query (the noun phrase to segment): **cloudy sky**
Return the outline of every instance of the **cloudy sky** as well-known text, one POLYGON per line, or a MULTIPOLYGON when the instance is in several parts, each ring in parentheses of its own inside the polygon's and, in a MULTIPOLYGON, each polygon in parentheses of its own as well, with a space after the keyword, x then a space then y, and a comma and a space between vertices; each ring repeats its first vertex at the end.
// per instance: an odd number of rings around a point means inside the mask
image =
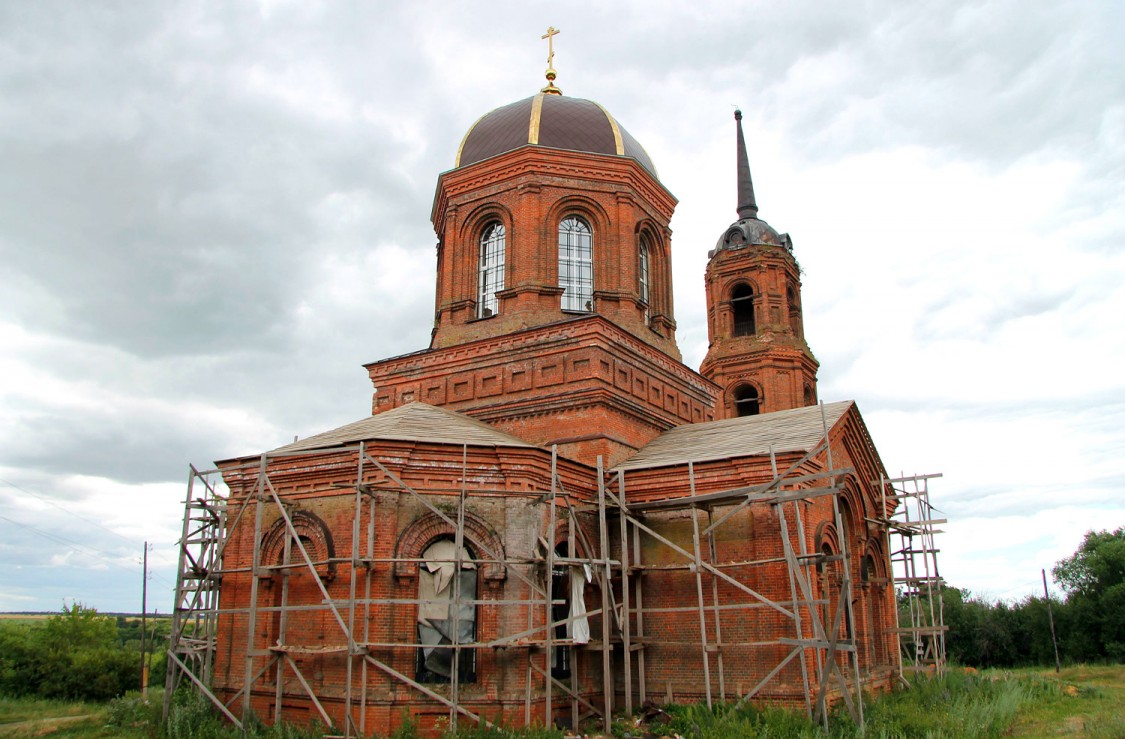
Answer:
POLYGON ((0 610, 55 610, 74 599, 106 611, 139 611, 143 541, 152 542, 149 608, 170 609, 187 465, 256 452, 365 416, 371 397, 362 363, 426 347, 432 320, 435 236, 428 220, 437 174, 451 167, 461 135, 482 114, 542 87, 548 24, 558 27, 555 64, 564 93, 599 101, 645 146, 680 204, 672 224, 679 343, 694 368, 707 350, 702 278, 707 251, 735 216, 733 105, 741 105, 762 218, 791 235, 803 270, 806 334, 821 364, 820 396, 856 400, 891 472, 945 474, 931 486, 934 503, 951 519, 941 542, 943 573, 952 584, 992 598, 1016 599, 1039 589, 1039 569, 1074 551, 1086 529, 1125 525, 1125 53, 1122 3, 991 0, 970 3, 668 2, 247 2, 0 2, 0 610))

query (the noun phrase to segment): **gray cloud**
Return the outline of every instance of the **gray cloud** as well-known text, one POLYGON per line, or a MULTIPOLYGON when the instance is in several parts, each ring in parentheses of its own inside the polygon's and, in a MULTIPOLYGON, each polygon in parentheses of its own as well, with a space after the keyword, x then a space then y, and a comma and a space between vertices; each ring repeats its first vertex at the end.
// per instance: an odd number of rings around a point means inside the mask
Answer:
MULTIPOLYGON (((428 220, 437 173, 450 168, 462 133, 484 111, 533 93, 542 83, 545 23, 561 27, 556 63, 565 92, 602 102, 646 145, 681 204, 675 225, 679 342, 689 363, 706 351, 701 276, 705 251, 733 215, 730 104, 741 104, 758 136, 751 145, 765 216, 793 233, 806 274, 805 307, 810 340, 822 363, 821 397, 857 397, 886 453, 912 458, 896 419, 934 425, 932 449, 959 449, 950 429, 1029 425, 1120 440, 1122 385, 1109 380, 1026 403, 1014 393, 985 401, 949 373, 972 361, 984 388, 1021 375, 996 357, 938 356, 968 334, 979 351, 1023 321, 1053 331, 1060 313, 1084 316, 1068 347, 1110 367, 1122 361, 1121 344, 1104 337, 1121 277, 1125 157, 1121 8, 1115 3, 1057 5, 997 0, 956 6, 708 3, 568 4, 549 19, 531 5, 329 3, 9 4, 0 6, 0 368, 0 466, 18 482, 71 506, 94 494, 67 482, 83 475, 96 490, 125 485, 143 500, 161 482, 183 483, 187 463, 254 453, 364 416, 371 398, 363 363, 426 347, 432 322, 435 237, 428 220), (914 200, 931 196, 928 165, 963 166, 967 184, 1031 161, 1060 161, 1073 181, 1057 202, 1028 201, 1026 218, 1074 270, 1009 258, 1024 226, 1012 218, 983 235, 957 220, 966 203, 956 190, 928 203, 933 219, 897 212, 862 181, 864 156, 924 150, 893 185, 914 200), (958 307, 979 300, 973 324, 958 307)), ((28 596, 52 609, 63 596, 81 595, 84 576, 25 555, 38 537, 0 521, 0 555, 23 573, 0 581, 0 598, 28 596)), ((1120 488, 1121 464, 1097 449, 1083 452, 1092 490, 1120 488)), ((120 583, 113 567, 93 583, 109 602, 130 603, 136 582, 120 583)), ((1000 482, 983 482, 998 512, 1015 506, 1000 482)), ((39 523, 80 535, 59 511, 45 510, 39 523)), ((950 468, 974 475, 977 454, 950 459, 950 468)), ((953 498, 965 499, 971 482, 950 482, 953 498)), ((109 536, 96 547, 112 554, 122 543, 109 536)), ((64 557, 66 546, 51 544, 45 555, 64 557)))

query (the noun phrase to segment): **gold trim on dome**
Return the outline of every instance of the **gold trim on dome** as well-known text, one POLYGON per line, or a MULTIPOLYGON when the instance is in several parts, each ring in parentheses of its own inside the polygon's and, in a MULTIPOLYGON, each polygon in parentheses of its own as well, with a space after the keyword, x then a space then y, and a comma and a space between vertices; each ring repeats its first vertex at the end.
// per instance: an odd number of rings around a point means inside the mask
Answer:
POLYGON ((615 142, 616 155, 624 155, 623 141, 619 127, 616 121, 606 108, 597 102, 591 101, 601 110, 606 117, 611 127, 615 142))
POLYGON ((543 98, 545 94, 541 93, 534 96, 530 115, 528 137, 528 143, 534 145, 538 145, 542 112, 543 98))
POLYGON ((470 135, 475 128, 488 113, 486 113, 479 117, 469 128, 463 137, 458 148, 455 160, 454 168, 459 167, 464 147, 470 135))

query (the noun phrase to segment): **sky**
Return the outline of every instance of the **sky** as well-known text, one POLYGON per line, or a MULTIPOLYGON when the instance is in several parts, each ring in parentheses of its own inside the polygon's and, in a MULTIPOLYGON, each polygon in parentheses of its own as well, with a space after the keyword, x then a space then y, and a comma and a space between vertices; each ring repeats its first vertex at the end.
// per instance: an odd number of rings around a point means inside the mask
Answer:
POLYGON ((427 347, 432 321, 436 239, 429 218, 437 175, 451 168, 463 133, 487 111, 533 94, 544 84, 547 25, 557 27, 554 65, 564 94, 598 101, 644 145, 679 205, 672 221, 676 319, 685 364, 697 369, 707 347, 703 282, 706 254, 736 215, 733 106, 741 107, 761 218, 792 236, 802 270, 806 336, 819 361, 822 400, 855 399, 891 474, 943 474, 929 485, 933 503, 949 521, 939 537, 941 572, 950 583, 985 598, 1015 600, 1041 591, 1040 570, 1075 551, 1086 531, 1125 526, 1125 46, 1125 4, 1000 0, 973 2, 524 2, 68 2, 0 3, 0 611, 55 610, 77 601, 105 612, 140 611, 144 544, 149 541, 148 609, 170 610, 188 466, 262 451, 366 416, 372 388, 361 364, 427 347))

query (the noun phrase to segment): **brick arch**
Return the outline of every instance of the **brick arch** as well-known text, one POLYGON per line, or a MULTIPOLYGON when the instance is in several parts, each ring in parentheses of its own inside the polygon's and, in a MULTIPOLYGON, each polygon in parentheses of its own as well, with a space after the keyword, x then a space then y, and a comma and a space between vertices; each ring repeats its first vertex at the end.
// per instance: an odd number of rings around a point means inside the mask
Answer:
POLYGON ((861 580, 877 579, 889 579, 888 566, 888 562, 881 543, 878 538, 872 537, 868 541, 865 547, 861 566, 866 568, 866 563, 869 557, 873 566, 874 572, 869 572, 867 578, 861 578, 861 580))
MULTIPOLYGON (((557 249, 557 231, 559 223, 568 216, 575 215, 582 217, 590 224, 592 237, 596 239, 600 238, 604 239, 610 230, 610 217, 602 205, 595 200, 580 193, 568 193, 554 202, 548 210, 547 219, 548 233, 554 233, 553 242, 557 249)), ((594 248, 598 248, 598 240, 594 241, 594 248)))
POLYGON ((840 550, 839 534, 834 521, 825 520, 818 525, 815 532, 814 540, 814 544, 816 552, 821 552, 826 544, 828 546, 832 554, 838 554, 840 550))
MULTIPOLYGON (((552 544, 556 549, 561 545, 567 544, 569 539, 569 532, 571 524, 568 517, 561 517, 556 522, 555 531, 553 537, 550 537, 552 544)), ((592 557, 597 555, 589 551, 583 542, 583 538, 576 533, 575 546, 576 554, 580 557, 592 557)), ((575 520, 576 531, 582 527, 575 520)))
POLYGON ((515 221, 511 212, 507 207, 495 202, 488 202, 472 209, 461 221, 458 238, 472 248, 476 249, 476 244, 482 230, 489 222, 498 221, 504 226, 509 248, 511 244, 512 231, 515 221))
MULTIPOLYGON (((416 518, 400 533, 395 546, 395 578, 414 579, 418 576, 419 563, 415 561, 400 561, 404 559, 418 560, 433 541, 441 537, 455 537, 456 528, 436 513, 430 511, 416 518)), ((478 568, 485 580, 499 582, 506 579, 506 566, 502 560, 506 558, 502 541, 498 534, 486 523, 472 514, 465 512, 465 536, 469 546, 476 548, 481 559, 492 559, 492 551, 501 561, 488 562, 478 568)))
POLYGON ((739 275, 724 282, 721 289, 721 301, 729 303, 731 294, 735 287, 742 284, 748 285, 751 289, 754 296, 758 298, 763 294, 758 285, 752 278, 743 275, 739 275))
MULTIPOLYGON (((306 546, 310 559, 315 562, 327 561, 327 565, 317 565, 317 572, 323 577, 331 577, 335 575, 336 564, 331 561, 335 556, 334 542, 331 532, 325 522, 313 513, 305 510, 294 510, 289 515, 296 535, 307 541, 306 546)), ((262 562, 268 564, 282 564, 286 538, 289 531, 284 518, 279 518, 264 534, 261 542, 262 562)), ((294 546, 291 550, 291 561, 300 561, 300 554, 294 546)))

